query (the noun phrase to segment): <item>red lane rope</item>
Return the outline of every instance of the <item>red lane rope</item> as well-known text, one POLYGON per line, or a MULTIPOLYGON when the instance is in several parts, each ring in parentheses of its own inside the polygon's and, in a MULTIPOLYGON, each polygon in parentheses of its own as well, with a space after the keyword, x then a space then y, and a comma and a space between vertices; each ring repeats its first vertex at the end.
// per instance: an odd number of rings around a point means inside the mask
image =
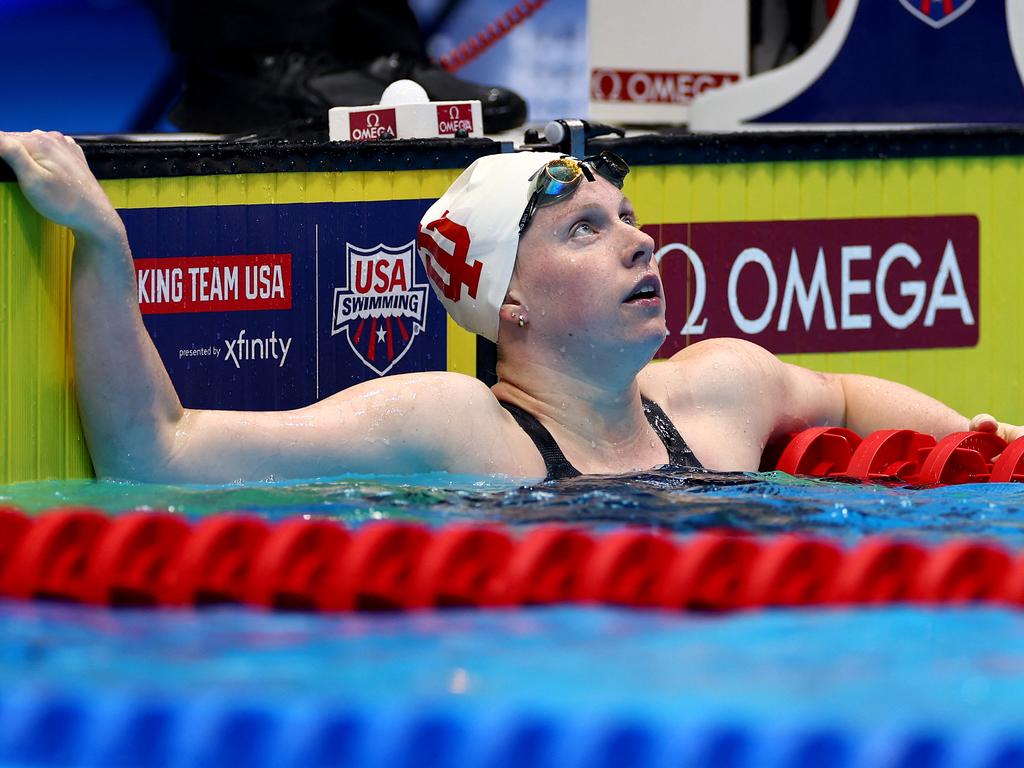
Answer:
POLYGON ((908 430, 880 430, 864 438, 845 428, 819 427, 801 431, 791 437, 773 468, 790 474, 824 478, 846 477, 866 481, 894 480, 910 484, 947 485, 980 482, 1024 482, 1024 437, 1009 444, 992 433, 970 432, 955 432, 937 442, 932 436, 908 430))
POLYGON ((455 72, 479 56, 539 10, 546 4, 549 0, 522 0, 487 26, 484 30, 462 42, 451 51, 441 57, 440 63, 449 72, 455 72))
POLYGON ((291 519, 272 525, 253 517, 232 514, 210 517, 194 525, 172 514, 145 512, 109 517, 92 509, 73 508, 50 511, 34 519, 10 508, 1 509, 0 597, 55 600, 105 606, 201 606, 217 602, 273 609, 341 612, 574 603, 717 612, 748 608, 821 605, 874 605, 897 602, 955 604, 980 601, 1024 607, 1024 557, 985 541, 961 540, 931 548, 889 537, 869 537, 847 551, 828 539, 787 534, 766 541, 732 532, 706 532, 684 540, 643 529, 623 529, 600 537, 570 526, 546 525, 518 537, 498 526, 460 525, 434 530, 408 522, 377 522, 353 531, 331 520, 291 519))

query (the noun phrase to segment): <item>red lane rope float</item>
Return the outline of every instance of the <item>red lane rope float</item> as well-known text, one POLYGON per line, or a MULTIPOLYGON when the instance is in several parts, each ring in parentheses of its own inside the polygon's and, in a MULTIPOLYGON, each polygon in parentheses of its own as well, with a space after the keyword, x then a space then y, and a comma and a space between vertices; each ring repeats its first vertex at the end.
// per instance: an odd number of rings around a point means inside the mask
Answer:
POLYGON ((322 609, 330 611, 392 611, 406 608, 415 583, 416 568, 431 537, 429 530, 423 526, 409 523, 377 522, 368 525, 351 538, 345 547, 344 556, 337 558, 325 575, 325 584, 321 600, 322 609))
POLYGON ((813 538, 795 535, 785 535, 778 538, 763 549, 753 561, 746 576, 744 604, 751 606, 771 605, 776 606, 795 606, 828 603, 842 557, 842 552, 838 546, 830 542, 813 538))
POLYGON ((880 430, 869 435, 856 447, 849 461, 845 471, 850 476, 872 480, 896 477, 902 480, 917 477, 920 473, 922 464, 936 444, 933 436, 908 430, 880 430))
POLYGON ((216 603, 244 604, 262 608, 311 611, 404 610, 449 607, 490 607, 561 603, 606 604, 642 608, 712 611, 810 605, 874 605, 898 602, 940 604, 984 602, 1024 607, 1024 554, 1014 555, 996 544, 974 540, 953 541, 932 548, 888 537, 868 537, 847 551, 827 539, 790 534, 762 540, 731 532, 706 532, 681 541, 654 530, 622 529, 601 536, 563 525, 543 525, 519 537, 497 525, 457 525, 433 531, 415 523, 379 522, 352 531, 329 519, 291 519, 274 524, 235 513, 215 516, 194 524, 168 513, 132 513, 113 518, 92 509, 69 508, 30 518, 14 509, 0 509, 0 597, 56 600, 106 606, 200 606, 216 603))
POLYGON ((659 603, 662 607, 679 610, 728 611, 743 606, 746 577, 762 546, 752 538, 724 533, 707 532, 698 534, 677 550, 674 560, 669 566, 661 586, 659 603))
POLYGON ((578 530, 550 523, 528 532, 518 543, 508 561, 507 574, 507 595, 509 603, 518 605, 562 603, 572 600, 577 593, 577 578, 590 558, 596 545, 594 539, 578 530))
POLYGON ((853 456, 855 450, 861 443, 861 437, 851 430, 837 427, 820 427, 804 430, 794 436, 783 451, 776 468, 789 474, 822 477, 838 476, 844 474, 853 456))
POLYGON ((504 585, 507 562, 513 549, 513 541, 508 534, 497 528, 462 525, 442 530, 434 534, 423 550, 415 569, 408 605, 415 608, 466 606, 482 606, 493 607, 506 604, 504 585))
POLYGON ((915 575, 912 597, 916 600, 928 603, 959 603, 998 599, 1003 593, 1011 563, 1011 556, 1000 548, 983 543, 967 541, 958 541, 944 544, 931 552, 915 575))
POLYGON ((588 559, 584 562, 576 594, 577 598, 585 602, 604 603, 642 607, 652 607, 658 604, 657 591, 662 577, 676 552, 675 543, 668 536, 637 530, 621 530, 607 535, 598 540, 588 559))
POLYGON ((319 593, 324 584, 324 577, 333 562, 339 559, 350 537, 349 531, 328 520, 309 520, 300 518, 283 521, 275 526, 256 552, 249 570, 244 601, 249 604, 293 610, 321 610, 324 602, 319 593))
POLYGON ((191 534, 183 544, 176 560, 168 564, 159 601, 162 605, 177 606, 240 603, 245 595, 250 566, 263 543, 270 534, 270 526, 261 519, 240 515, 226 514, 205 519, 193 528, 191 534))
POLYGON ((925 548, 916 544, 883 537, 868 538, 844 555, 843 567, 837 572, 830 601, 839 604, 878 604, 907 601, 913 593, 916 575, 927 556, 925 548))
POLYGON ((165 513, 132 513, 112 520, 108 528, 102 533, 88 559, 88 569, 85 579, 88 603, 145 606, 159 604, 163 578, 168 564, 174 560, 191 531, 187 522, 178 516, 165 513))
POLYGON ((497 18, 478 34, 469 38, 441 57, 440 63, 449 72, 455 72, 483 53, 543 7, 549 0, 523 0, 497 18))
POLYGON ((852 478, 867 481, 891 480, 924 485, 948 485, 984 482, 1024 482, 1024 436, 1009 444, 993 433, 959 432, 951 434, 936 442, 932 436, 908 430, 880 430, 864 438, 845 428, 816 427, 794 434, 780 453, 775 469, 791 474, 825 478, 852 478))
POLYGON ((12 544, 12 554, 4 570, 0 592, 7 596, 22 598, 65 600, 75 602, 85 602, 97 592, 88 581, 90 557, 96 552, 102 534, 111 524, 111 520, 98 511, 85 509, 68 509, 54 514, 42 516, 25 529, 16 544, 12 544))

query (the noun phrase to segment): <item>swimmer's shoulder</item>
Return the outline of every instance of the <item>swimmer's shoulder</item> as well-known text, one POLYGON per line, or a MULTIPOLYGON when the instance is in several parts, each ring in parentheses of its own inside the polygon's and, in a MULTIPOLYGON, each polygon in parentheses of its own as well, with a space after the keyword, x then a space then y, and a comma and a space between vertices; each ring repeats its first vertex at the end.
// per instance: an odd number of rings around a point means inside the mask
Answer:
POLYGON ((641 391, 661 405, 705 467, 722 470, 756 470, 774 418, 774 409, 779 400, 779 361, 771 353, 755 344, 737 339, 709 339, 688 347, 664 362, 648 365, 639 376, 641 391))
POLYGON ((780 363, 776 357, 759 345, 741 339, 717 338, 698 342, 685 348, 666 361, 649 364, 640 374, 641 389, 648 395, 672 410, 687 410, 698 405, 718 404, 727 405, 747 398, 752 390, 762 388, 777 378, 780 363))

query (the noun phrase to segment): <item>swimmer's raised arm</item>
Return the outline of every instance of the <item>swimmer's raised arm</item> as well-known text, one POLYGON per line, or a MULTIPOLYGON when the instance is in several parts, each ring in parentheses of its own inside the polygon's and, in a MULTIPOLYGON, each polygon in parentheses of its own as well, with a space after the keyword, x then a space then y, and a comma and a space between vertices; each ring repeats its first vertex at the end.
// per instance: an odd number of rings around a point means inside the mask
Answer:
POLYGON ((448 469, 477 472, 502 471, 500 442, 488 436, 488 425, 503 423, 501 410, 485 385, 469 377, 444 373, 389 377, 352 388, 306 408, 284 412, 205 411, 184 409, 143 323, 138 306, 134 267, 123 223, 89 169, 81 149, 71 140, 57 133, 0 133, 0 157, 12 167, 26 197, 42 215, 73 230, 75 239, 72 273, 72 321, 77 390, 86 438, 98 476, 141 480, 213 483, 362 472, 410 472, 448 469))
POLYGON ((88 167, 83 152, 71 139, 56 133, 0 133, 0 157, 14 170, 24 195, 40 214, 73 230, 75 241, 71 280, 72 326, 77 393, 86 437, 97 475, 130 478, 142 476, 170 449, 176 427, 184 411, 165 368, 145 328, 138 307, 134 268, 123 223, 88 167))

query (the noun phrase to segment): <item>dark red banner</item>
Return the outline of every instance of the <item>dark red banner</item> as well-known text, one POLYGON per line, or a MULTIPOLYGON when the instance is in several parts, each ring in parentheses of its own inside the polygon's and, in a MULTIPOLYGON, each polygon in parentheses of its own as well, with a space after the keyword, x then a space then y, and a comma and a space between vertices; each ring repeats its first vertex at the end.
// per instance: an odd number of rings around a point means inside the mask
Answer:
POLYGON ((662 358, 704 338, 733 337, 748 339, 776 353, 833 352, 975 346, 979 338, 979 224, 976 216, 960 216, 646 225, 644 229, 656 239, 666 297, 669 336, 657 355, 662 358))
POLYGON ((593 101, 610 102, 660 103, 689 104, 693 97, 703 92, 740 79, 740 73, 716 72, 649 71, 606 69, 594 69, 591 73, 591 97, 593 101))
POLYGON ((225 311, 290 309, 292 302, 291 254, 248 254, 244 255, 142 259, 135 260, 139 303, 142 314, 162 314, 225 311))

